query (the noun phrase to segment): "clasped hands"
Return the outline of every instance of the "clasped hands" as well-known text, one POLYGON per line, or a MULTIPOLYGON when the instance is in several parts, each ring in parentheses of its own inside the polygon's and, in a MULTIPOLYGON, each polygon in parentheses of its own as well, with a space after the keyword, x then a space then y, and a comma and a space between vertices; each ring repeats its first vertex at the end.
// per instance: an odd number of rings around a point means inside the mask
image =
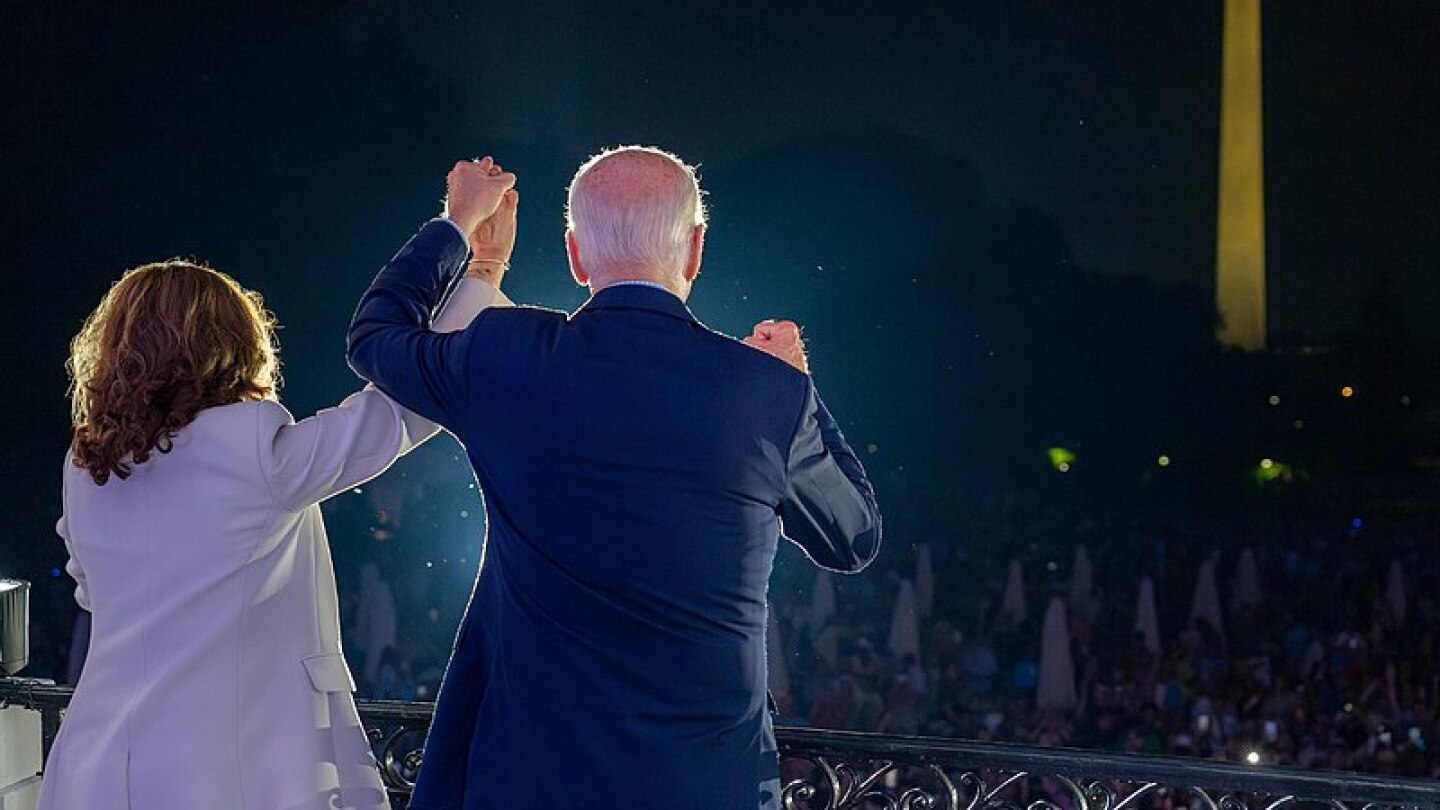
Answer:
POLYGON ((508 267, 515 241, 517 222, 518 192, 514 187, 517 178, 488 156, 477 160, 457 162, 448 174, 444 214, 467 234, 471 254, 466 271, 468 276, 486 281, 498 288, 508 267))
MULTIPOLYGON (((518 194, 515 174, 505 171, 490 156, 475 160, 457 162, 447 176, 447 191, 444 214, 469 236, 471 255, 466 275, 486 281, 498 287, 508 267, 516 236, 518 194)), ((742 342, 788 363, 803 373, 810 373, 799 326, 788 320, 765 320, 755 326, 751 335, 743 338, 742 342)))

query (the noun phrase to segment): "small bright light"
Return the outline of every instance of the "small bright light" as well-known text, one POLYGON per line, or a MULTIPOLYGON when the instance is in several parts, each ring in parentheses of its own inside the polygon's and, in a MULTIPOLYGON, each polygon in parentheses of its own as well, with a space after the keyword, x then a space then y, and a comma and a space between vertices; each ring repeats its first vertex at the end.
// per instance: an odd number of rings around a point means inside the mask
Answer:
POLYGON ((1407 395, 1402 395, 1399 400, 1401 405, 1408 407, 1411 403, 1411 398, 1407 395))
POLYGON ((1247 763, 1254 765, 1258 764, 1260 761, 1260 754, 1256 751, 1251 750, 1245 757, 1247 763))
POLYGON ((1276 406, 1280 404, 1281 398, 1277 395, 1271 395, 1268 399, 1268 403, 1272 406, 1276 406))
POLYGON ((1160 455, 1157 460, 1158 466, 1162 467, 1168 467, 1171 463, 1171 458, 1167 455, 1160 455))
POLYGON ((1262 486, 1276 481, 1287 482, 1291 480, 1291 470, 1288 464, 1268 458, 1262 458, 1253 472, 1256 482, 1262 486))
POLYGON ((874 443, 867 444, 867 449, 868 453, 872 454, 876 453, 879 449, 878 445, 874 443))
POLYGON ((1293 425, 1296 430, 1305 428, 1305 421, 1302 419, 1298 419, 1294 421, 1293 425))
POLYGON ((1047 449, 1047 454, 1050 462, 1055 469, 1061 472, 1067 472, 1071 463, 1076 460, 1076 454, 1064 447, 1051 447, 1047 449))
POLYGON ((1351 524, 1353 529, 1361 529, 1363 526, 1363 520, 1359 517, 1352 519, 1351 524))
POLYGON ((1344 386, 1341 390, 1341 396, 1344 398, 1349 398, 1354 395, 1354 391, 1353 387, 1349 386, 1344 386))

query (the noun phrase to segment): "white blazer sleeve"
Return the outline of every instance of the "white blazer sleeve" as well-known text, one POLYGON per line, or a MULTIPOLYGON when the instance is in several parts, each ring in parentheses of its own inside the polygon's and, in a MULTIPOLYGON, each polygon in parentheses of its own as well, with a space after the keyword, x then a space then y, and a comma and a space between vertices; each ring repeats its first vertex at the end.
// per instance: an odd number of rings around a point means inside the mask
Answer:
MULTIPOLYGON (((56 525, 56 532, 64 542, 66 547, 68 558, 65 568, 68 573, 76 583, 74 598, 79 606, 86 611, 91 611, 91 605, 87 589, 87 583, 85 574, 79 560, 75 555, 70 542, 70 534, 66 517, 63 513, 64 504, 66 500, 62 490, 62 515, 56 525)), ((67 470, 72 463, 72 456, 67 452, 65 462, 67 470)), ((66 471, 62 471, 62 482, 69 480, 66 471)))
MULTIPOLYGON (((379 475, 400 456, 438 432, 438 426, 402 408, 371 385, 333 406, 297 423, 279 403, 268 402, 257 410, 260 464, 275 503, 295 512, 379 475)), ((482 281, 464 277, 431 327, 437 331, 456 331, 467 326, 483 308, 511 303, 496 287, 482 281)))

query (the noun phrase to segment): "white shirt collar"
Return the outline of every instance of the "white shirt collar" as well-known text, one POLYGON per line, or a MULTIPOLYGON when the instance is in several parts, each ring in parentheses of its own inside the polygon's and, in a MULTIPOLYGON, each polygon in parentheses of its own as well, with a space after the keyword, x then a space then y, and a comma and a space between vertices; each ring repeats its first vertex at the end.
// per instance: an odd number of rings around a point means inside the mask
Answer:
POLYGON ((617 281, 607 284, 605 288, 624 286, 643 286, 658 289, 674 295, 674 292, 664 285, 656 282, 646 280, 634 279, 617 281))

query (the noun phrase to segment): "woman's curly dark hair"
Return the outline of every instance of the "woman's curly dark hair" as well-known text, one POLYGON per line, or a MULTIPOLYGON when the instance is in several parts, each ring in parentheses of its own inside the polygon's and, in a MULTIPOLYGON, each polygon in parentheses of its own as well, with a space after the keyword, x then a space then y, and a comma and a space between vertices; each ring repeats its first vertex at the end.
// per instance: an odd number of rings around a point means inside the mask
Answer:
POLYGON ((67 368, 71 378, 74 464, 88 471, 97 485, 104 485, 112 474, 127 479, 134 465, 146 463, 153 451, 170 452, 173 436, 207 407, 274 397, 280 385, 274 320, 257 293, 244 289, 228 275, 197 263, 177 259, 133 268, 114 284, 72 342, 67 368))

